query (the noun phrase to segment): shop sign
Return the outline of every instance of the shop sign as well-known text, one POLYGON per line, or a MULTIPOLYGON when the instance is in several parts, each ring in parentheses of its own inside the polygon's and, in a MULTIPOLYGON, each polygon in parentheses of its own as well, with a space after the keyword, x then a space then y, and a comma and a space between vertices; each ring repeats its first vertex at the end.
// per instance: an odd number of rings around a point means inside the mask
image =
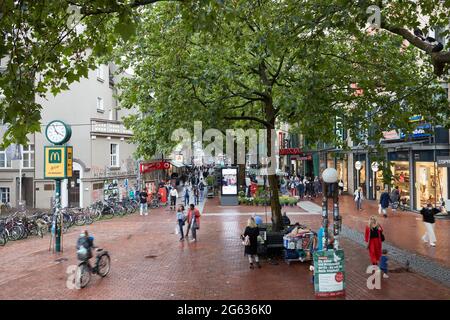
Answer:
POLYGON ((44 179, 63 179, 67 178, 72 177, 73 152, 73 148, 68 146, 44 146, 44 179))
POLYGON ((387 131, 383 132, 383 136, 384 140, 396 140, 400 139, 400 137, 399 133, 395 130, 390 130, 392 131, 387 131))
POLYGON ((314 264, 314 283, 315 295, 318 297, 326 297, 343 296, 345 293, 345 282, 344 259, 344 254, 343 250, 325 250, 321 251, 316 251, 313 256, 314 264))
POLYGON ((450 157, 437 157, 437 166, 440 167, 450 167, 450 157))
POLYGON ((166 161, 159 161, 157 162, 145 163, 141 163, 140 166, 140 171, 141 173, 145 173, 154 171, 159 170, 169 169, 171 165, 170 162, 166 161))
POLYGON ((279 150, 279 155, 298 155, 302 154, 302 150, 299 148, 284 148, 279 150))
POLYGON ((305 161, 312 160, 312 155, 301 154, 301 155, 292 156, 291 159, 292 160, 305 161))
POLYGON ((355 168, 356 170, 360 170, 362 168, 362 164, 361 161, 356 161, 355 164, 355 168))

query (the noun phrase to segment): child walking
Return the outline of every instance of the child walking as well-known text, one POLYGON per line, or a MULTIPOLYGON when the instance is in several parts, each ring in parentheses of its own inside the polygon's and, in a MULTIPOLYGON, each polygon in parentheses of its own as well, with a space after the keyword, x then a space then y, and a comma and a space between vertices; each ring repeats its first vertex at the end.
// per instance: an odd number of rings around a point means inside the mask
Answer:
POLYGON ((379 267, 380 269, 383 273, 383 278, 389 278, 388 273, 388 259, 387 255, 388 251, 385 249, 383 249, 382 252, 381 259, 380 257, 379 267))

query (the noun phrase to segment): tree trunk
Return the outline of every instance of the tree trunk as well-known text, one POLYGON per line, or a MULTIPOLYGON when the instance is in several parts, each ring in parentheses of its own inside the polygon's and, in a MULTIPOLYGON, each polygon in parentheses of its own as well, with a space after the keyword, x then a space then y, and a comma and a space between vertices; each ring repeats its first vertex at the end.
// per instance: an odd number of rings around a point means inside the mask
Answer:
POLYGON ((246 170, 245 164, 238 164, 238 185, 240 189, 242 185, 243 186, 245 191, 245 168, 246 170))
MULTIPOLYGON (((281 217, 281 210, 279 198, 278 183, 278 179, 275 173, 268 175, 269 186, 271 193, 271 207, 273 227, 273 231, 278 231, 282 228, 281 217)), ((273 127, 271 128, 267 128, 268 131, 267 136, 267 149, 268 155, 274 158, 272 152, 272 144, 271 135, 272 131, 270 130, 275 127, 273 119, 272 123, 273 127)), ((269 116, 273 113, 273 108, 271 104, 270 106, 266 106, 266 111, 269 111, 269 116)), ((267 117, 270 119, 272 117, 267 117)))

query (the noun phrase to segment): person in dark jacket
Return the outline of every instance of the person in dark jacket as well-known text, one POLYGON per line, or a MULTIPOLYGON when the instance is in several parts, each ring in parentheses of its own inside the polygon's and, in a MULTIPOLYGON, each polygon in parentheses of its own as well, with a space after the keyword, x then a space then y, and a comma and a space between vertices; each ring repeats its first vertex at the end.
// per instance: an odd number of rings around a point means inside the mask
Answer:
POLYGON ((427 206, 422 208, 420 212, 420 213, 423 217, 423 221, 426 229, 426 231, 422 238, 423 242, 429 242, 430 246, 435 246, 436 244, 436 238, 434 230, 435 224, 435 217, 434 217, 436 214, 441 212, 442 211, 436 208, 433 208, 432 204, 430 200, 427 201, 427 206))
POLYGON ((247 226, 244 233, 241 237, 245 245, 245 249, 244 253, 248 256, 250 266, 250 270, 254 268, 253 261, 253 257, 257 267, 262 268, 259 262, 259 258, 257 254, 257 247, 258 243, 259 229, 253 217, 250 217, 248 220, 247 226))
POLYGON ((285 211, 282 216, 282 221, 284 226, 289 226, 291 224, 290 220, 287 215, 285 211))
POLYGON ((387 208, 388 208, 391 201, 391 199, 387 189, 384 189, 384 192, 381 194, 380 199, 380 206, 381 210, 380 214, 382 213, 385 218, 387 217, 387 208))
POLYGON ((398 207, 400 199, 400 195, 399 188, 400 187, 396 186, 393 191, 392 191, 390 195, 390 199, 392 204, 392 209, 393 213, 395 213, 398 207))

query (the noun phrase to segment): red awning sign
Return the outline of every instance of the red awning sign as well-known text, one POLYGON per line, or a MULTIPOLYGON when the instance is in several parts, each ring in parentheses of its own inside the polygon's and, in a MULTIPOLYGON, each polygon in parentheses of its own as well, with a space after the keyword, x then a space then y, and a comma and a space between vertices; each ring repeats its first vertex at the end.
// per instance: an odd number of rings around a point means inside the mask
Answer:
POLYGON ((141 163, 140 166, 140 171, 141 173, 145 173, 154 171, 159 170, 169 169, 171 165, 170 162, 164 161, 159 161, 157 162, 145 163, 141 163))
POLYGON ((299 148, 286 148, 284 149, 279 149, 279 155, 298 155, 302 154, 302 150, 299 148))

